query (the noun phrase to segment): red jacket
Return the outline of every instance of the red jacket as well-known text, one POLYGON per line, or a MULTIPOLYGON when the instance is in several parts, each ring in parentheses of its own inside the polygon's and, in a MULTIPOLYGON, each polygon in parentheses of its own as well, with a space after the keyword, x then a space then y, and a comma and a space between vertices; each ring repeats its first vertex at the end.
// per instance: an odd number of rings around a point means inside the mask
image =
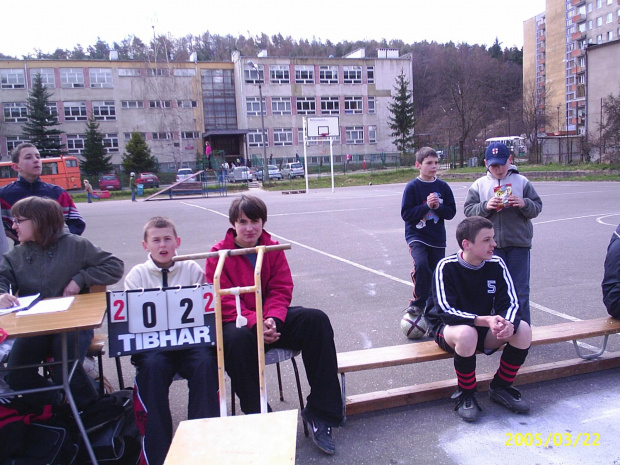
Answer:
MULTIPOLYGON (((289 266, 284 251, 275 251, 264 254, 261 273, 261 286, 263 298, 263 319, 274 317, 284 322, 291 302, 293 289, 293 282, 289 266)), ((220 280, 221 289, 227 289, 233 287, 250 286, 254 285, 254 269, 246 256, 227 256, 220 280)), ((247 318, 249 328, 253 328, 256 323, 255 293, 246 293, 240 295, 242 315, 247 318)), ((222 315, 224 323, 236 321, 236 310, 235 297, 231 295, 222 296, 222 315)), ((227 232, 225 238, 213 247, 211 251, 239 248, 235 245, 235 230, 231 227, 227 232)), ((207 282, 212 283, 217 263, 219 258, 211 258, 206 261, 206 272, 207 282)), ((263 230, 259 243, 261 245, 277 245, 277 241, 272 240, 270 234, 263 230)))

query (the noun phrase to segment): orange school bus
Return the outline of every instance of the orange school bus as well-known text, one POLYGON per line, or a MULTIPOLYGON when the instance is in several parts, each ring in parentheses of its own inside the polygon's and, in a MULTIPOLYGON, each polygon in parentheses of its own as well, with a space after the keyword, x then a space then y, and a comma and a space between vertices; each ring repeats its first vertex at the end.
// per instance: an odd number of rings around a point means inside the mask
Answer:
MULTIPOLYGON (((81 189, 81 179, 78 159, 70 156, 60 157, 41 158, 42 168, 41 180, 48 183, 58 185, 66 190, 75 189, 81 189)), ((17 174, 12 168, 12 162, 0 162, 0 187, 4 186, 18 179, 17 174)))

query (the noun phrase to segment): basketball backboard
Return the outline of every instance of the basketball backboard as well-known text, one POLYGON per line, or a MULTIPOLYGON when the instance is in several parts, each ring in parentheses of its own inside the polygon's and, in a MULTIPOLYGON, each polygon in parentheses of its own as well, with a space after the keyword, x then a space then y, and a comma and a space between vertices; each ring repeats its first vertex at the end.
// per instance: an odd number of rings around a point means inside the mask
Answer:
POLYGON ((324 137, 329 136, 333 137, 340 136, 339 117, 335 116, 324 117, 311 117, 307 118, 307 137, 324 137))

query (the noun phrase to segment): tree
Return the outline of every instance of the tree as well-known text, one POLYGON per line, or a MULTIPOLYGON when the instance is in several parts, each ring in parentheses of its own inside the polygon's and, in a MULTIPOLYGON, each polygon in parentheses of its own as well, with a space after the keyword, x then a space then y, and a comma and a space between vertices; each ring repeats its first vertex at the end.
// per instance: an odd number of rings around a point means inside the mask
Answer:
POLYGON ((132 172, 155 171, 157 167, 157 159, 152 156, 149 148, 145 140, 141 134, 137 132, 132 132, 130 140, 126 145, 126 152, 123 156, 122 165, 125 172, 132 172))
POLYGON ((412 93, 409 88, 410 84, 406 78, 403 69, 400 74, 396 79, 396 83, 394 87, 396 93, 393 97, 393 101, 387 106, 392 115, 388 117, 388 124, 392 131, 391 136, 395 137, 394 143, 400 152, 405 152, 414 147, 414 137, 413 130, 415 125, 414 108, 412 93))
POLYGON ((99 129, 99 125, 92 116, 86 124, 86 136, 84 144, 84 149, 82 153, 84 160, 80 161, 80 169, 86 175, 97 179, 101 174, 111 172, 113 168, 111 161, 112 156, 107 156, 107 152, 103 143, 103 135, 99 129))
POLYGON ((64 132, 58 129, 54 129, 54 126, 60 125, 56 112, 52 111, 51 106, 49 101, 52 94, 43 84, 40 74, 37 74, 27 100, 28 120, 22 127, 23 136, 37 147, 42 157, 46 157, 59 156, 65 153, 64 146, 61 144, 60 135, 64 132))
POLYGON ((620 158, 620 92, 618 98, 612 94, 608 95, 603 101, 602 105, 603 119, 599 125, 599 135, 600 133, 599 149, 602 161, 607 156, 610 163, 617 163, 620 158))

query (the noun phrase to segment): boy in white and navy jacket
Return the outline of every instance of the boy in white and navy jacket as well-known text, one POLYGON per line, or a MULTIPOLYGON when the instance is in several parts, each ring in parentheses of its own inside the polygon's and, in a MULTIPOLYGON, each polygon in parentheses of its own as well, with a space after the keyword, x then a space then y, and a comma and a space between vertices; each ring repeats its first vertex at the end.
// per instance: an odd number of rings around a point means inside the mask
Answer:
POLYGON ((442 349, 454 354, 454 364, 458 382, 458 392, 452 397, 456 399, 455 409, 464 421, 476 421, 481 410, 475 398, 476 386, 476 350, 489 355, 504 345, 499 368, 490 385, 489 395, 492 400, 518 413, 528 413, 530 406, 521 399, 521 393, 512 385, 519 369, 526 359, 531 342, 531 328, 526 321, 521 320, 518 298, 509 272, 504 261, 493 253, 495 246, 493 225, 489 220, 481 217, 465 218, 458 226, 456 234, 458 243, 462 250, 441 260, 435 271, 432 288, 433 307, 426 312, 431 334, 442 349))

